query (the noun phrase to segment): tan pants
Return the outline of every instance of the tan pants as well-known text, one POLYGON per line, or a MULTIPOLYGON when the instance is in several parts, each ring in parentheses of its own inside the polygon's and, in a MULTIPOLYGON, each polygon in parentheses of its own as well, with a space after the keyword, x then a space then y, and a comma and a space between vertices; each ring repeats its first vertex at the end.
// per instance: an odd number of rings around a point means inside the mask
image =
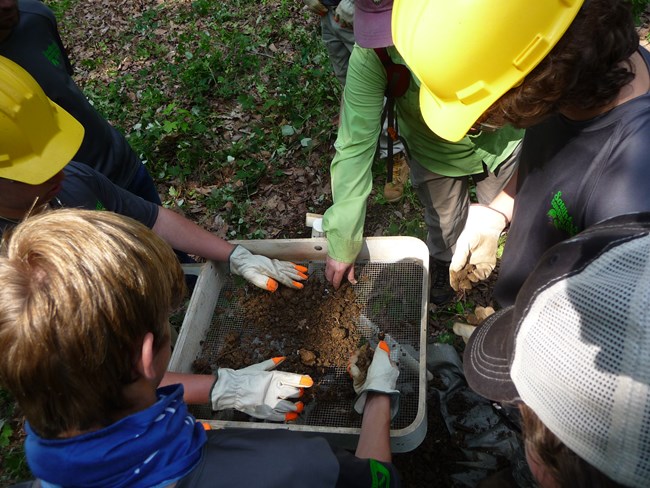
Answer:
POLYGON ((458 177, 447 177, 432 172, 422 166, 413 158, 409 158, 410 177, 412 185, 425 209, 425 222, 428 230, 427 243, 430 255, 434 258, 446 262, 451 261, 456 242, 465 225, 470 203, 470 183, 474 180, 476 191, 476 198, 480 204, 489 204, 503 189, 512 176, 517 167, 521 146, 521 142, 506 160, 500 164, 494 173, 490 172, 484 175, 473 175, 458 177))

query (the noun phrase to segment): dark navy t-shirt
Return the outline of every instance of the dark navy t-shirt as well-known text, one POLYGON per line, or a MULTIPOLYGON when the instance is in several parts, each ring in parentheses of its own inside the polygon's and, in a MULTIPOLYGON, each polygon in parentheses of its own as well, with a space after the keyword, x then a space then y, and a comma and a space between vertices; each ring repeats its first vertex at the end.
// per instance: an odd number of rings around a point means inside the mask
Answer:
POLYGON ((7 39, 0 41, 0 55, 8 58, 23 67, 39 84, 48 97, 62 107, 84 126, 85 132, 82 144, 73 160, 87 164, 106 176, 115 183, 123 187, 128 187, 142 164, 140 160, 130 147, 124 136, 109 124, 93 107, 71 77, 72 70, 60 38, 53 12, 39 0, 19 0, 20 20, 7 39))
POLYGON ((158 218, 159 206, 143 199, 114 184, 106 177, 86 165, 73 161, 64 168, 65 178, 63 182, 62 189, 57 198, 62 206, 68 208, 76 208, 106 210, 127 216, 139 221, 151 229, 158 218))
MULTIPOLYGON (((63 180, 61 192, 50 202, 52 207, 80 208, 90 210, 103 210, 112 211, 135 219, 152 229, 158 215, 159 209, 157 205, 129 192, 114 184, 104 176, 86 165, 72 161, 64 169, 65 179, 63 180)), ((15 222, 0 217, 0 235, 7 229, 15 225, 15 222)))
MULTIPOLYGON (((556 115, 526 131, 520 158, 517 191, 512 222, 507 239, 494 296, 500 306, 513 305, 517 293, 543 253, 551 247, 602 220, 623 214, 650 210, 650 92, 627 102, 598 117, 585 121, 572 121, 561 115, 556 115)), ((650 53, 641 48, 646 64, 650 66, 650 53)))
POLYGON ((177 482, 176 488, 227 487, 241 487, 290 488, 294 487, 325 488, 400 487, 400 477, 392 464, 366 459, 360 459, 348 452, 331 446, 323 437, 280 429, 224 429, 208 431, 208 441, 204 447, 201 462, 191 473, 177 482))

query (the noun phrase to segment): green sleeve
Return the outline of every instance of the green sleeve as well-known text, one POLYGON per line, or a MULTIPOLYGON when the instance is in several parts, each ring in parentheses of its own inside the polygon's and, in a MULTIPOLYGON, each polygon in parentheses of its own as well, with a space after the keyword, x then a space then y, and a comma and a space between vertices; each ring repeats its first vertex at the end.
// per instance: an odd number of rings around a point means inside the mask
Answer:
POLYGON ((517 146, 521 141, 524 135, 524 130, 515 128, 508 125, 494 132, 486 131, 481 132, 478 136, 470 137, 475 145, 475 151, 482 159, 490 171, 494 171, 501 163, 509 157, 517 146))
POLYGON ((335 144, 336 154, 331 164, 331 184, 334 204, 324 213, 323 227, 328 241, 328 255, 338 261, 352 264, 361 249, 363 236, 367 199, 372 189, 372 165, 380 132, 381 114, 383 107, 386 78, 385 69, 372 49, 365 49, 355 45, 350 58, 344 94, 337 139, 335 144))

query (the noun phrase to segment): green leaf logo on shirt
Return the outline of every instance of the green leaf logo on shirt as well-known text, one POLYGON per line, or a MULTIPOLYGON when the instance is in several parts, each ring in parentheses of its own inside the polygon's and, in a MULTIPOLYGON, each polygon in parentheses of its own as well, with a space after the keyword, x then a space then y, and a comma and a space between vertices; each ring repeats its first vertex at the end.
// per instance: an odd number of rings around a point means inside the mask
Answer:
POLYGON ((48 60, 55 66, 60 66, 62 61, 61 53, 59 48, 55 42, 52 42, 46 49, 43 53, 48 60))
POLYGON ((386 488, 390 487, 391 483, 391 479, 390 472, 382 463, 373 459, 369 459, 372 481, 372 488, 386 488))
POLYGON ((98 200, 96 203, 95 210, 101 210, 99 211, 106 210, 105 206, 103 205, 101 201, 98 200))
POLYGON ((578 227, 574 224, 572 216, 570 216, 565 203, 562 198, 562 192, 558 191, 553 197, 551 201, 551 207, 547 214, 551 219, 556 229, 566 232, 569 236, 573 236, 578 233, 578 227))

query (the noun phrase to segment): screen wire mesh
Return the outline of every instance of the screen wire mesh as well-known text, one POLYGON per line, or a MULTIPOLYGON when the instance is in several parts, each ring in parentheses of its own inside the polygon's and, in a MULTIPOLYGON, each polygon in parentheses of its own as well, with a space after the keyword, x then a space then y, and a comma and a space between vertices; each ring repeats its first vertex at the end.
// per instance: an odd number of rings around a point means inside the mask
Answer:
MULTIPOLYGON (((391 347, 391 358, 398 364, 400 371, 397 387, 400 391, 400 409, 391 426, 392 430, 408 427, 416 418, 419 408, 425 408, 424 404, 419 404, 419 355, 421 335, 427 333, 422 328, 422 291, 424 269, 418 261, 405 260, 398 262, 357 262, 355 267, 358 283, 352 286, 361 310, 356 330, 374 347, 381 331, 391 347)), ((202 347, 202 352, 220 350, 233 332, 245 333, 248 326, 243 314, 236 301, 231 299, 238 287, 245 286, 229 277, 221 290, 211 325, 202 347)), ((337 400, 336 395, 328 395, 325 401, 309 401, 296 423, 313 426, 357 428, 361 426, 361 416, 354 412, 351 402, 337 400)), ((345 368, 337 367, 330 370, 320 381, 321 389, 351 389, 351 380, 345 368)), ((195 407, 192 411, 197 418, 245 421, 258 421, 236 412, 212 412, 209 407, 195 407)), ((300 263, 309 267, 310 279, 324 277, 324 262, 300 263)))

